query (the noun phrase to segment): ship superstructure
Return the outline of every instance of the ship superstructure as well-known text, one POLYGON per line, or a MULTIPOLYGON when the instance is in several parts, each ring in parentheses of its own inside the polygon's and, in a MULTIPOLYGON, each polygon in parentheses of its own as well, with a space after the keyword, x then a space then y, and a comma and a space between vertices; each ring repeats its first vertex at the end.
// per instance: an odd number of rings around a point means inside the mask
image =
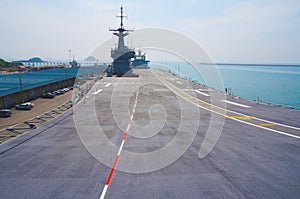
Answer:
POLYGON ((120 23, 120 27, 117 29, 109 29, 114 33, 112 34, 118 37, 118 43, 116 48, 111 50, 111 56, 113 60, 111 71, 112 75, 122 76, 123 75, 131 70, 130 68, 130 64, 131 58, 133 58, 135 54, 134 50, 127 47, 124 43, 124 38, 128 35, 130 34, 128 33, 134 31, 130 29, 125 29, 123 24, 123 20, 126 16, 123 15, 123 7, 121 7, 121 12, 119 16, 116 17, 119 17, 121 21, 120 23))
POLYGON ((148 63, 151 61, 147 60, 146 59, 146 53, 142 53, 142 51, 140 50, 138 50, 138 54, 135 54, 134 58, 132 62, 132 67, 135 68, 143 68, 145 69, 149 68, 148 63))

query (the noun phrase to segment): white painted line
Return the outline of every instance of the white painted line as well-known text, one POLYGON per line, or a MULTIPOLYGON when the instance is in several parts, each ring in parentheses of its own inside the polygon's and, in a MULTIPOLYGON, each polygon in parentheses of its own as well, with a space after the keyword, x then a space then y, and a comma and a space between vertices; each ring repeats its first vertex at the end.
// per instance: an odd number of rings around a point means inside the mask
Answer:
POLYGON ((200 91, 204 91, 208 92, 211 91, 215 91, 211 89, 197 89, 200 91))
POLYGON ((130 126, 130 124, 129 124, 126 131, 128 133, 130 126))
POLYGON ((185 91, 189 91, 193 92, 195 90, 193 89, 182 89, 185 91))
POLYGON ((234 105, 246 108, 252 108, 249 106, 245 105, 233 102, 226 100, 221 100, 224 102, 234 105))
POLYGON ((102 89, 100 89, 92 94, 96 95, 102 91, 102 89))
MULTIPOLYGON (((300 139, 300 136, 297 136, 292 134, 286 133, 282 131, 277 130, 265 127, 250 123, 250 122, 245 121, 234 118, 230 118, 230 119, 246 124, 263 129, 269 131, 274 132, 278 134, 284 135, 290 137, 297 138, 295 139, 300 139)), ((187 101, 188 101, 196 106, 197 106, 208 111, 215 113, 222 116, 226 117, 226 114, 223 114, 219 112, 215 111, 212 110, 198 104, 194 102, 189 99, 184 97, 180 94, 175 91, 162 80, 156 75, 153 73, 156 77, 159 80, 163 83, 171 90, 176 94, 187 101)), ((273 122, 270 121, 257 118, 254 119, 262 121, 269 123, 273 123, 282 126, 292 128, 298 130, 300 130, 300 128, 295 127, 286 125, 273 122)), ((232 113, 240 114, 240 113, 238 113, 234 111, 229 111, 232 113)), ((243 114, 241 114, 241 115, 245 115, 243 114)), ((199 100, 198 98, 197 100, 199 100)))
POLYGON ((123 138, 121 145, 117 154, 117 156, 120 156, 123 146, 125 142, 125 140, 123 138))
POLYGON ((196 90, 194 91, 204 96, 209 97, 211 95, 198 91, 200 90, 196 90))
POLYGON ((130 120, 134 119, 133 118, 133 115, 131 115, 130 120))
POLYGON ((178 81, 176 81, 176 83, 180 84, 184 84, 182 82, 178 81))
POLYGON ((104 199, 105 196, 108 188, 108 185, 106 184, 103 189, 102 194, 101 193, 100 199, 104 199))
POLYGON ((112 83, 108 83, 104 86, 106 87, 109 87, 112 83))
POLYGON ((174 80, 174 78, 170 78, 170 80, 174 80))

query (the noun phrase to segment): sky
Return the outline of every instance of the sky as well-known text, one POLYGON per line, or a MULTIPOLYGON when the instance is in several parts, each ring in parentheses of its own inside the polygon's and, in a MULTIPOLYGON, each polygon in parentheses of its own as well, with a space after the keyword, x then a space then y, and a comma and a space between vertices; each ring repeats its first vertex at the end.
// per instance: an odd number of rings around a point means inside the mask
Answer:
POLYGON ((113 37, 108 27, 115 28, 119 27, 119 22, 116 18, 120 5, 124 5, 124 10, 129 19, 124 22, 126 27, 137 29, 151 27, 173 30, 186 36, 202 46, 214 62, 239 63, 287 63, 291 64, 300 63, 300 0, 228 0, 224 1, 216 0, 187 0, 183 1, 159 0, 136 0, 120 1, 112 0, 108 1, 100 0, 49 0, 45 1, 39 0, 0 0, 1 9, 0 16, 0 57, 10 60, 27 59, 36 56, 44 58, 63 59, 69 59, 69 48, 74 53, 77 59, 84 59, 102 43, 113 37))

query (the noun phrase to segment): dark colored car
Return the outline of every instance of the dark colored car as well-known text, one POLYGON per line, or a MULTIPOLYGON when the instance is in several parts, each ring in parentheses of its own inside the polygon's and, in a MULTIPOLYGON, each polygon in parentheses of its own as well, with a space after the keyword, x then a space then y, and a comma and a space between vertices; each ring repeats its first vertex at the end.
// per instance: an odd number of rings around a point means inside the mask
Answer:
POLYGON ((48 92, 49 93, 44 93, 42 96, 42 98, 51 99, 55 97, 55 94, 48 92))
POLYGON ((56 95, 58 95, 58 91, 55 91, 51 92, 51 94, 56 95))
POLYGON ((10 117, 11 115, 11 111, 8 109, 0 109, 0 117, 10 117))

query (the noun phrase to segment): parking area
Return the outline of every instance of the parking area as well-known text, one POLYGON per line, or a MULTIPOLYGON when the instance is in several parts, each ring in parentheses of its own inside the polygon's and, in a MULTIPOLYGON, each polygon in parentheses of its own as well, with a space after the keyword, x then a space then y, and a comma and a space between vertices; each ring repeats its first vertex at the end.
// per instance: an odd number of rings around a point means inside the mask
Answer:
POLYGON ((5 118, 0 117, 0 130, 32 118, 57 107, 72 99, 72 95, 73 93, 74 92, 70 91, 60 95, 56 95, 53 99, 39 98, 31 101, 34 105, 34 107, 29 110, 17 110, 14 108, 10 109, 12 113, 10 117, 3 117, 5 118))

